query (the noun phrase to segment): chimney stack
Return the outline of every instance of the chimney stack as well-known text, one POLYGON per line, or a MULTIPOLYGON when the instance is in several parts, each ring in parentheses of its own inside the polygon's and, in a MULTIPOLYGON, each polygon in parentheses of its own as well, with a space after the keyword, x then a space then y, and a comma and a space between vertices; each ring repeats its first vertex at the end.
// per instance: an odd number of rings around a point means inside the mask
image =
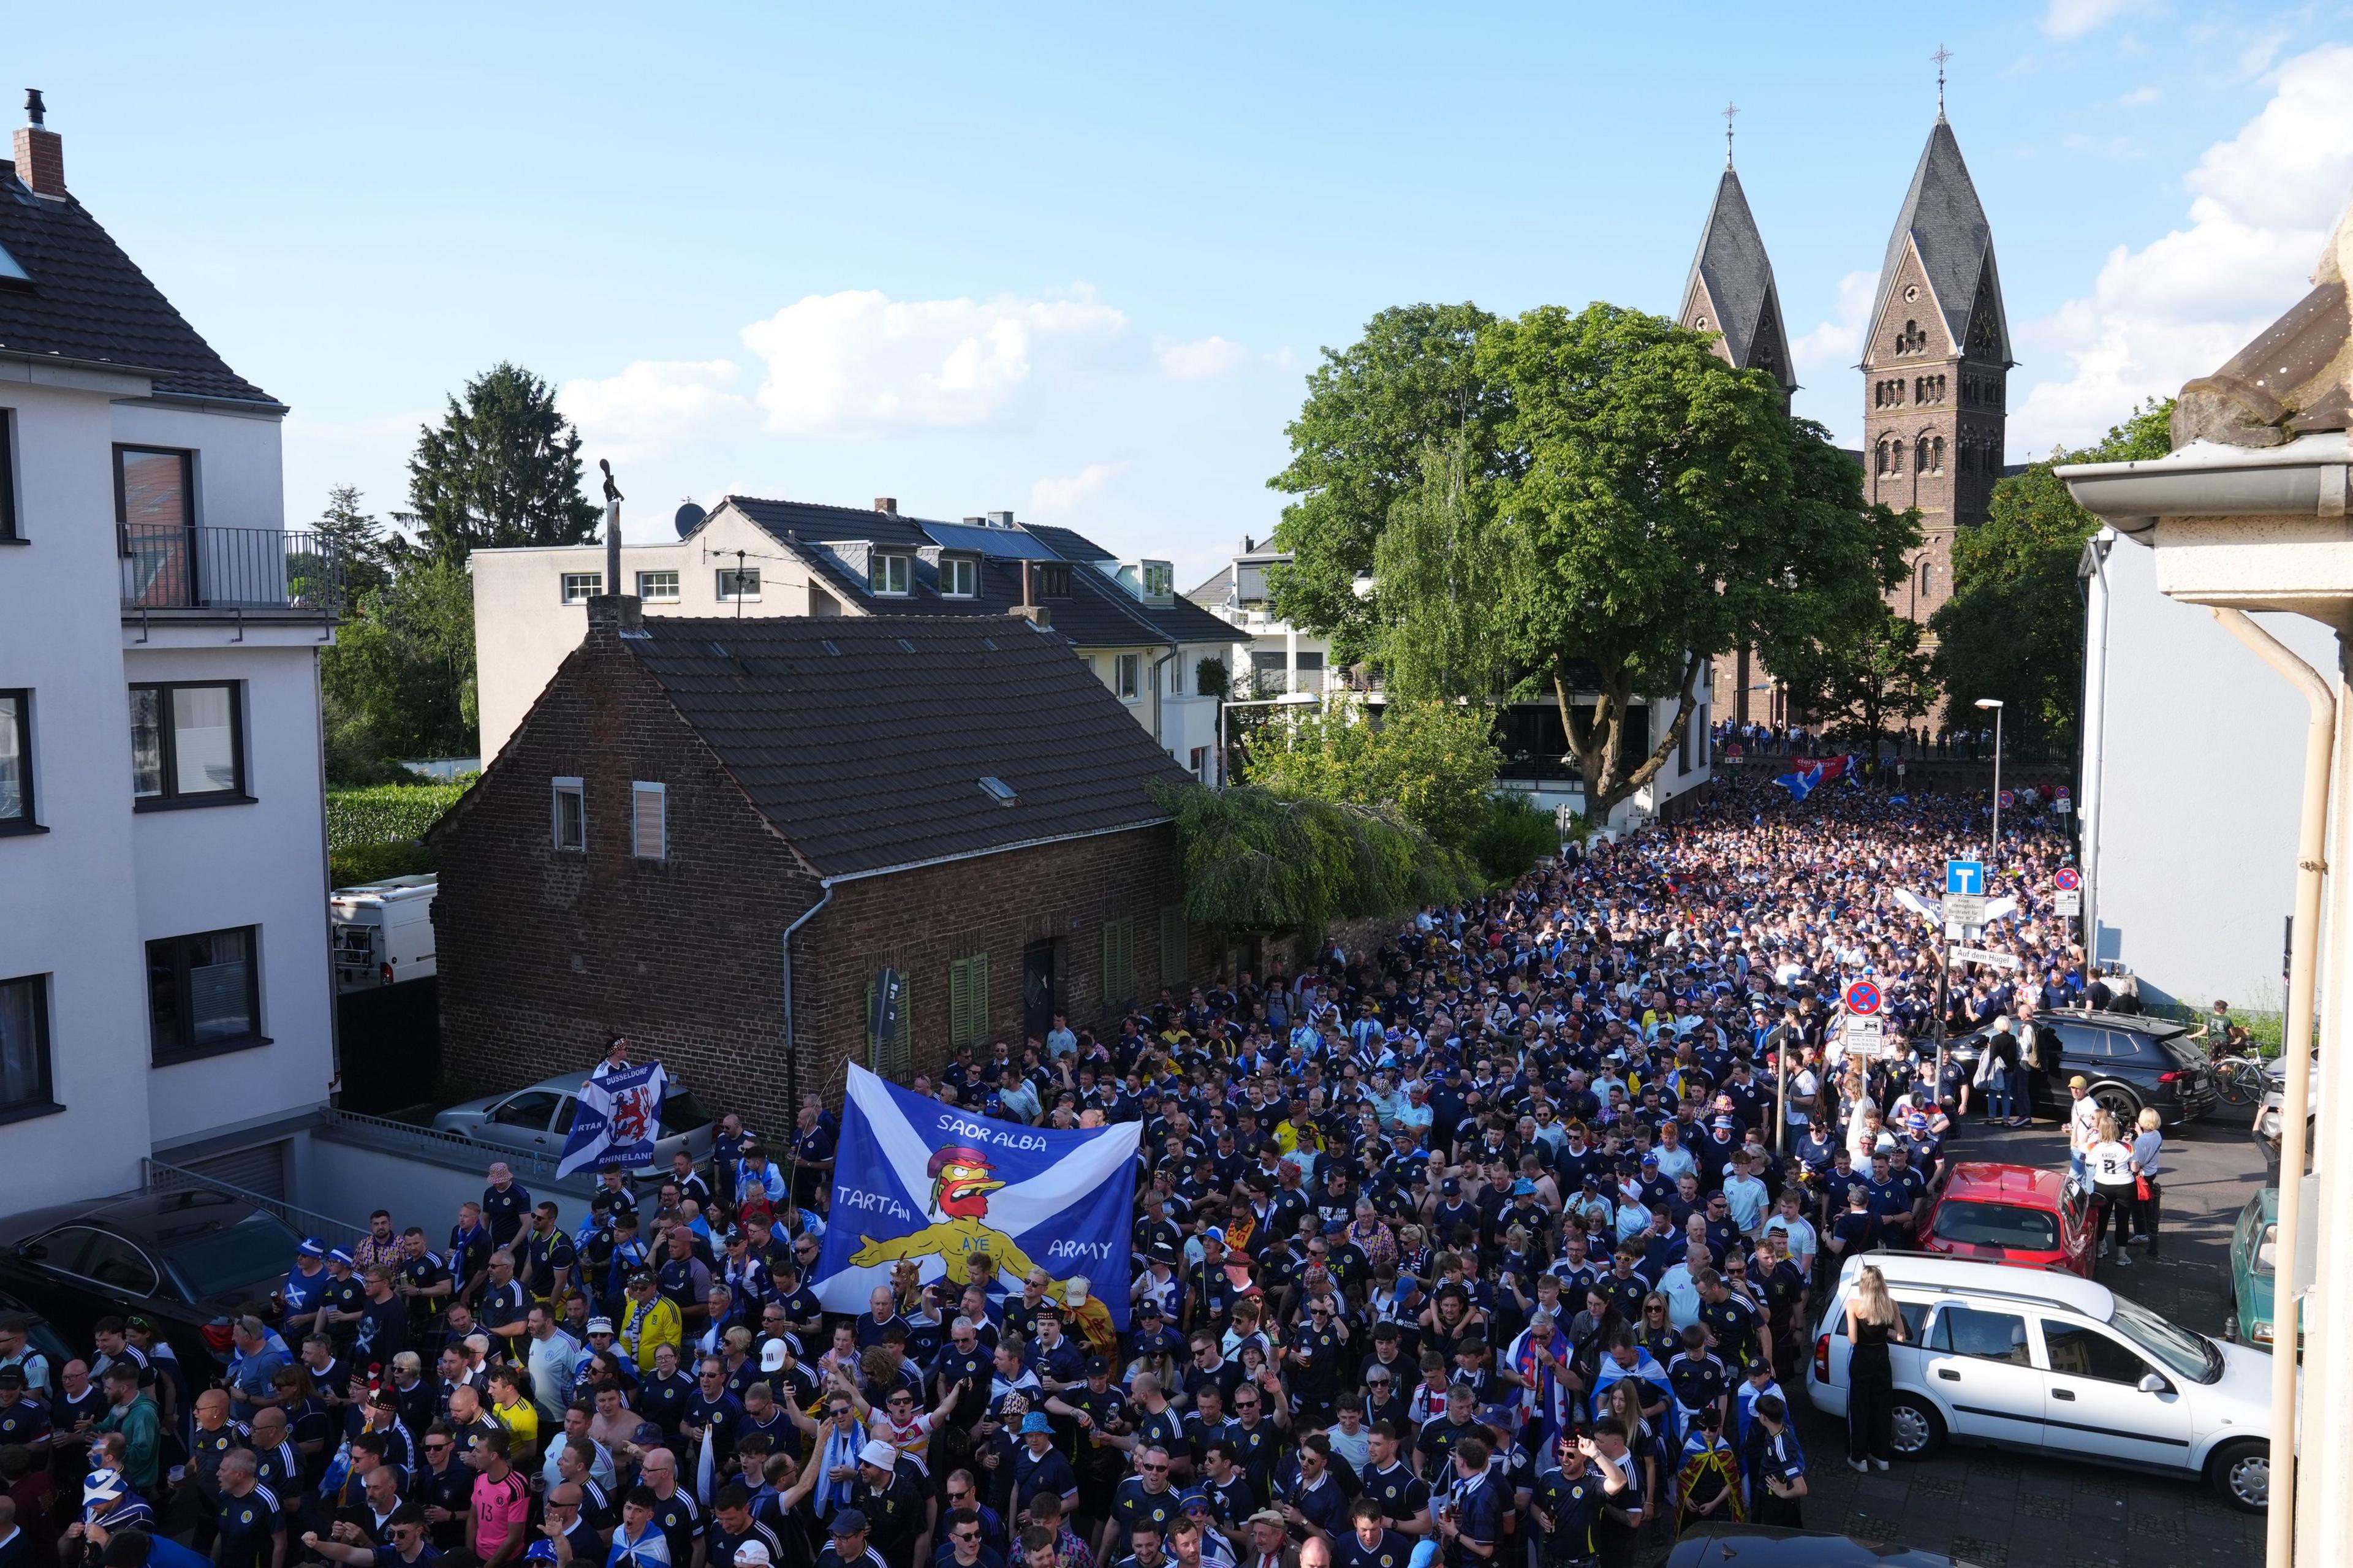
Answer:
POLYGON ((27 89, 26 101, 27 123, 16 129, 14 137, 15 171, 19 180, 37 195, 62 199, 67 194, 63 170, 61 137, 45 127, 45 106, 40 89, 27 89))
POLYGON ((586 602, 586 624, 592 633, 600 630, 628 637, 643 637, 642 602, 637 595, 607 593, 590 596, 586 602))
POLYGON ((990 511, 987 515, 990 526, 1004 529, 1010 529, 1014 526, 1015 515, 1011 510, 990 511))
POLYGON ((1040 628, 1049 628, 1051 625, 1050 612, 1040 601, 1037 563, 1025 558, 1020 563, 1022 602, 1012 608, 1012 613, 1024 617, 1040 628))
POLYGON ((898 503, 896 498, 889 497, 876 497, 873 501, 873 510, 879 513, 893 516, 898 515, 898 503))

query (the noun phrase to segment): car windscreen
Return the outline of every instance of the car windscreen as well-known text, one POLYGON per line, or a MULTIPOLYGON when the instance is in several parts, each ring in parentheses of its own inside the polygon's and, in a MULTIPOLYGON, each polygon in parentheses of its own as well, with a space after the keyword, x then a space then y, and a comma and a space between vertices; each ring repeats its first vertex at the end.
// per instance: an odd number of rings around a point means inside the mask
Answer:
POLYGON ((257 1211, 237 1223, 185 1237, 162 1252, 163 1260, 191 1301, 227 1295, 278 1278, 285 1272, 301 1238, 272 1215, 257 1211))
POLYGON ((1946 1241, 2033 1251, 2059 1251, 2059 1236, 2056 1216, 2045 1211, 2006 1205, 1948 1199, 1937 1207, 1933 1223, 1935 1236, 1946 1241))
POLYGON ((664 1097, 659 1116, 662 1135, 666 1137, 684 1134, 710 1125, 712 1119, 691 1091, 681 1089, 669 1090, 664 1097))
POLYGON ((2114 1298, 2112 1325, 2177 1373, 2198 1383, 2211 1383, 2220 1373, 2220 1357, 2202 1337, 2176 1326, 2137 1302, 2120 1295, 2114 1298))

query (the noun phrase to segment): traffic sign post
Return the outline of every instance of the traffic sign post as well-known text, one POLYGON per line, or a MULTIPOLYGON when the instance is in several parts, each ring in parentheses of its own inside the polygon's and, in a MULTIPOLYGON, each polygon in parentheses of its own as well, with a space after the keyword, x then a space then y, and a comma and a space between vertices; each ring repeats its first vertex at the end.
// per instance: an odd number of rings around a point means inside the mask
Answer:
POLYGON ((1879 988, 1870 980, 1857 980, 1847 984, 1841 994, 1841 1003, 1851 1016, 1873 1016, 1881 1011, 1883 1001, 1879 988))
POLYGON ((1851 1015, 1845 1019, 1843 1033, 1844 1047, 1849 1057, 1875 1058, 1887 1054, 1883 1018, 1874 1015, 1865 1016, 1851 1015))
POLYGON ((2054 893, 2054 911, 2059 917, 2076 918, 2081 916, 2083 900, 2081 892, 2064 890, 2054 893))
POLYGON ((1953 946, 1948 949, 1947 957, 1949 964, 1978 963, 2005 971, 2020 968, 2021 961, 2013 954, 1968 946, 1953 946))
POLYGON ((2073 867, 2061 867, 2054 875, 2054 883, 2059 891, 2080 891, 2082 879, 2080 870, 2073 867))
POLYGON ((1948 893, 1944 900, 1944 911, 1947 931, 1982 927, 1986 920, 1987 898, 1981 893, 1948 893))
POLYGON ((1951 897, 1977 895, 1981 899, 1986 892, 1985 866, 1981 860, 1948 859, 1946 863, 1946 877, 1945 890, 1948 907, 1951 897))

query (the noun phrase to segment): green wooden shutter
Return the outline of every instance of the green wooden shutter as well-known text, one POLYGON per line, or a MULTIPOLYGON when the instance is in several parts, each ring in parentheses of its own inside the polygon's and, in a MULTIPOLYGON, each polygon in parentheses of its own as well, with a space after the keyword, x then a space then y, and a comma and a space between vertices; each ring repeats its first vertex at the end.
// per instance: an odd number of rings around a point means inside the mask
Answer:
POLYGON ((952 1047, 967 1043, 970 1037, 971 995, 969 960, 958 959, 951 962, 948 973, 949 1039, 952 1047))
POLYGON ((1133 956, 1133 920, 1124 919, 1106 922, 1103 927, 1103 978, 1104 1005, 1108 1007, 1123 1006, 1134 998, 1133 956))
POLYGON ((990 1030, 990 1013, 988 993, 988 956, 986 952, 971 955, 965 962, 968 969, 970 1039, 976 1044, 985 1044, 990 1030))

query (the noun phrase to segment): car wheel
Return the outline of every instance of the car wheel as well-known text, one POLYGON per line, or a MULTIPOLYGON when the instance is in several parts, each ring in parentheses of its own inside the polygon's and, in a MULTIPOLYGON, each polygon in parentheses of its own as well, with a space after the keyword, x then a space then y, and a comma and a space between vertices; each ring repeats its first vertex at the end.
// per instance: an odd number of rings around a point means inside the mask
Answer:
POLYGON ((2224 1501, 2245 1512, 2263 1512, 2268 1507, 2270 1451, 2266 1442, 2249 1440, 2232 1443, 2218 1450, 2209 1463, 2209 1479, 2224 1501))
POLYGON ((1899 1392, 1892 1397, 1892 1444, 1896 1455, 1906 1459, 1924 1459, 1931 1457, 1942 1447, 1947 1436, 1944 1422, 1934 1407, 1915 1395, 1899 1392))
POLYGON ((2129 1088, 2115 1084, 2104 1084, 2093 1091, 2092 1098, 2100 1108, 2115 1117, 2120 1130, 2132 1129, 2142 1107, 2139 1099, 2129 1088))

